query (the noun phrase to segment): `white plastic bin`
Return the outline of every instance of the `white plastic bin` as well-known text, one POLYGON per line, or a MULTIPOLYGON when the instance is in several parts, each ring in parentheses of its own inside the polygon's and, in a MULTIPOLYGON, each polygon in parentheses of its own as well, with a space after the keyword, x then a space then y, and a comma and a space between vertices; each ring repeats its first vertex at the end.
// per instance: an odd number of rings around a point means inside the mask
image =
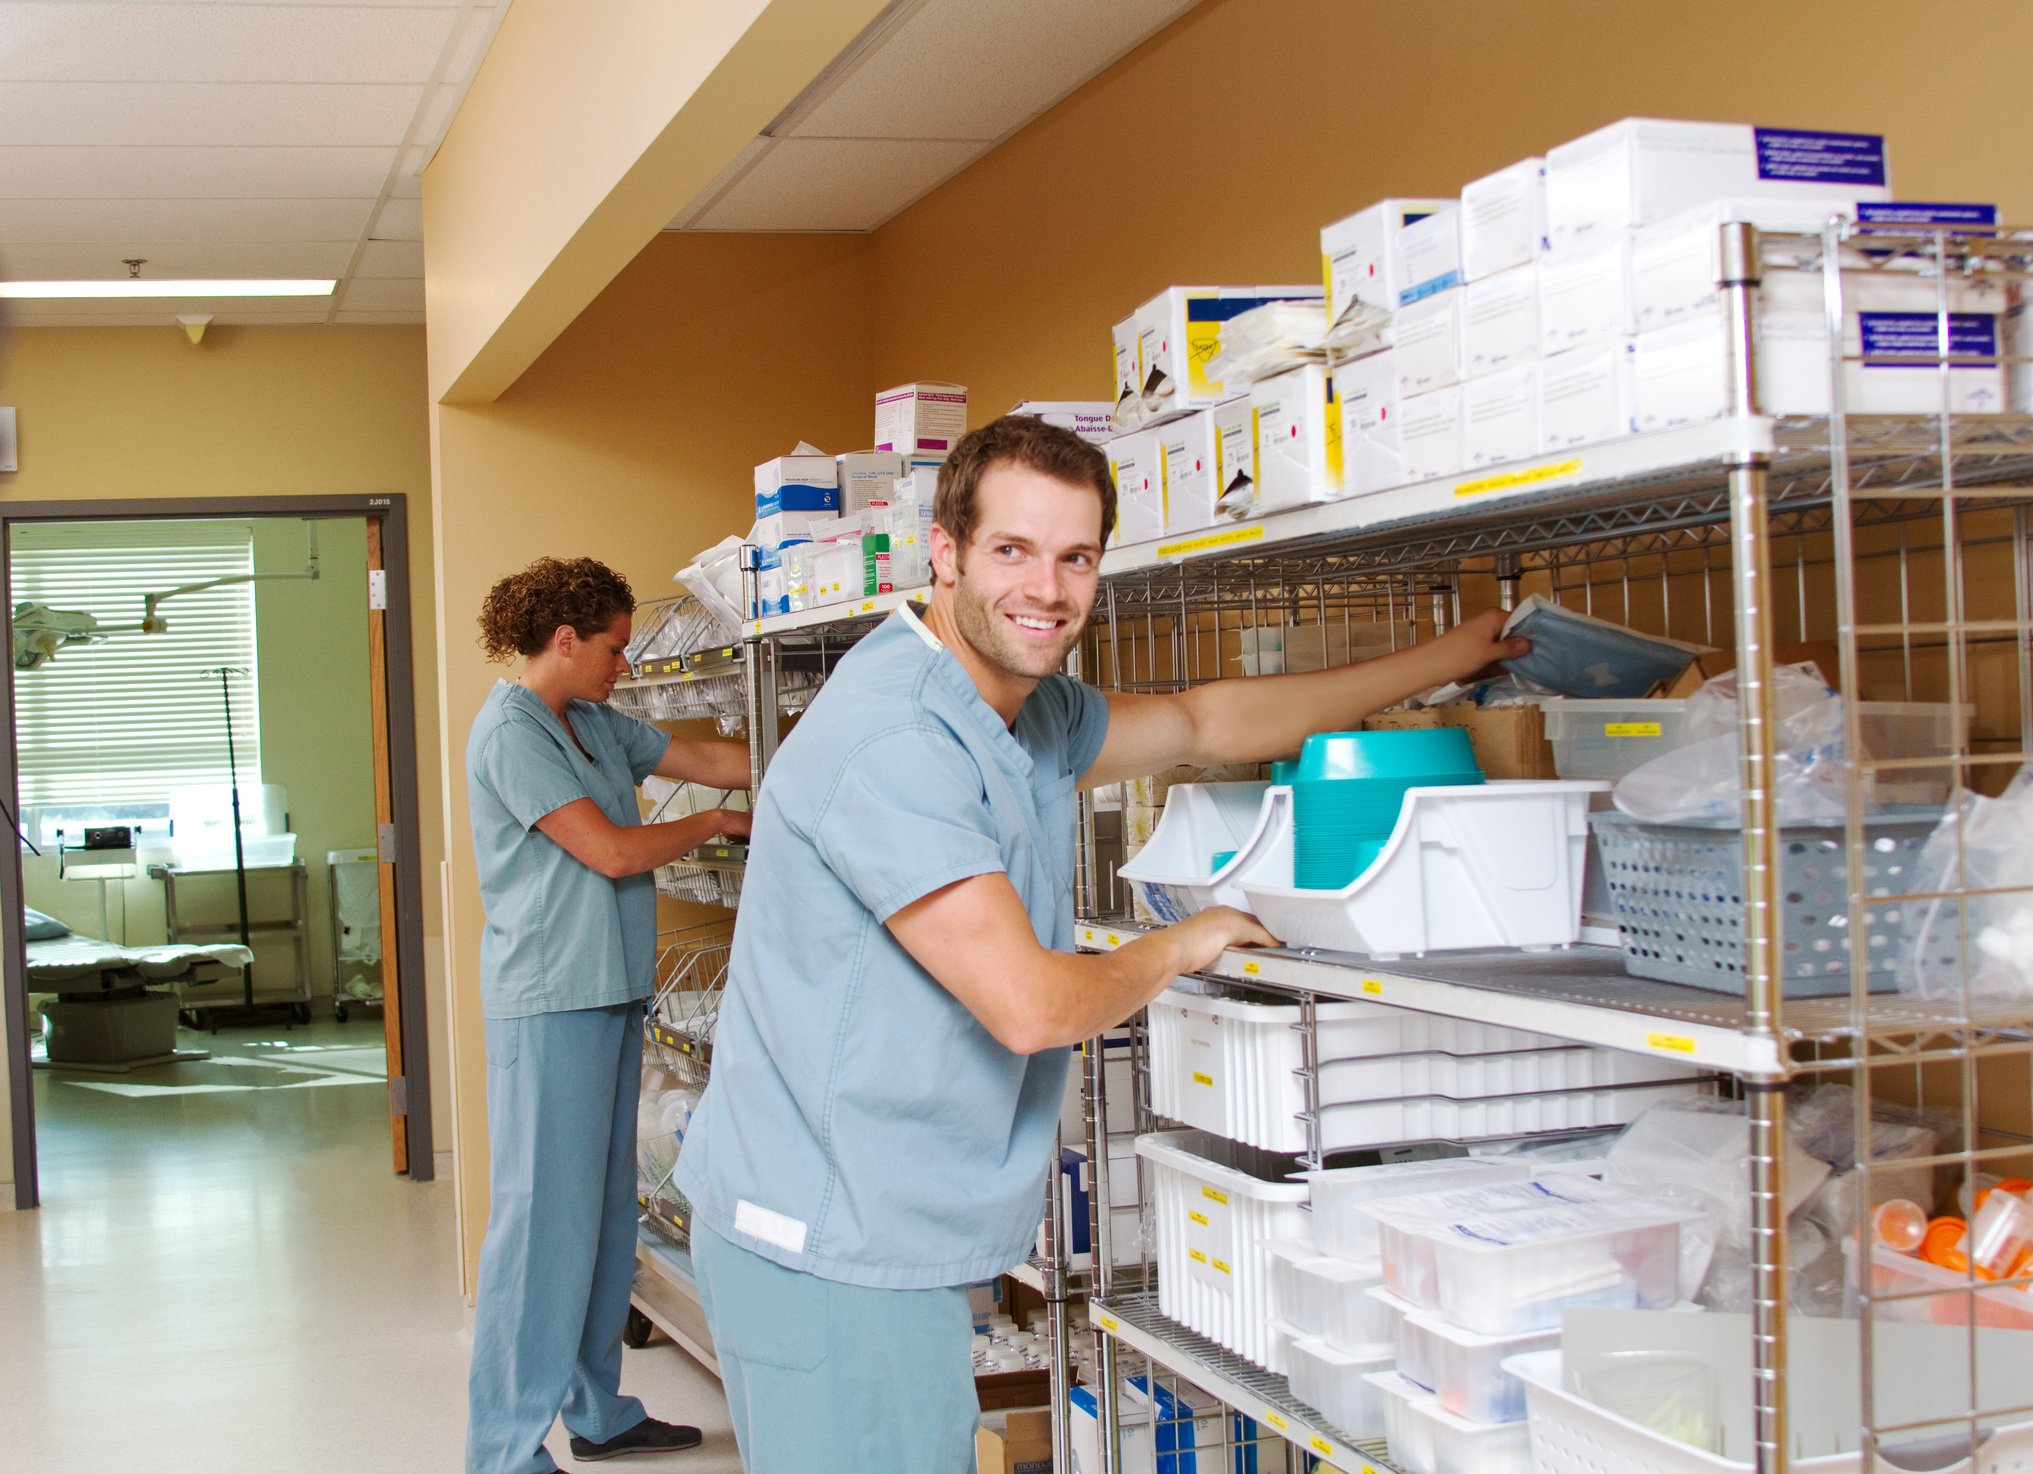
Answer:
POLYGON ((1335 891, 1294 888, 1290 795, 1273 794, 1271 832, 1241 874, 1241 889, 1268 930, 1289 946, 1393 958, 1442 950, 1505 948, 1544 950, 1571 944, 1578 938, 1589 798, 1607 786, 1594 780, 1523 781, 1408 789, 1396 825, 1379 858, 1349 885, 1335 891))
POLYGON ((1312 1297, 1321 1306, 1321 1338, 1337 1349, 1354 1355, 1393 1341, 1394 1326, 1392 1314, 1367 1293, 1383 1284, 1383 1270, 1378 1260, 1359 1261, 1328 1257, 1297 1264, 1293 1272, 1301 1293, 1312 1297))
POLYGON ((1404 1378, 1398 1371, 1369 1373, 1367 1379, 1380 1395, 1385 1437, 1391 1461, 1408 1474, 1433 1474, 1433 1425, 1424 1419, 1412 1416, 1411 1409, 1435 1401, 1432 1392, 1404 1378))
POLYGON ((1409 1319, 1424 1335, 1431 1352, 1435 1395, 1443 1409, 1473 1423, 1509 1423, 1526 1417, 1524 1386, 1501 1366, 1506 1357, 1558 1346, 1560 1333, 1557 1327, 1502 1336, 1483 1335, 1452 1324, 1435 1311, 1416 1311, 1409 1319))
POLYGON ((1433 1369, 1428 1337, 1411 1323, 1411 1316, 1421 1308, 1393 1291, 1386 1285, 1368 1292, 1384 1309, 1389 1318, 1398 1374, 1431 1395, 1436 1375, 1433 1369))
POLYGON ((1711 1093, 1707 1080, 1695 1078, 1609 1088, 1456 1100, 1438 1096, 1342 1104, 1323 1109, 1322 1140, 1328 1152, 1364 1146, 1435 1141, 1461 1141, 1555 1131, 1573 1131, 1627 1122, 1661 1099, 1711 1093))
POLYGON ((1269 782, 1233 782, 1209 784, 1177 784, 1168 790, 1164 809, 1149 841, 1116 872, 1135 887, 1139 896, 1161 922, 1169 924, 1214 905, 1250 908, 1235 881, 1265 837, 1270 821, 1269 782), (1233 851, 1233 857, 1218 868, 1213 864, 1214 855, 1233 851))
POLYGON ((1432 1441, 1432 1474, 1533 1474, 1534 1464, 1529 1425, 1523 1421, 1501 1424, 1478 1424, 1451 1413, 1437 1400, 1411 1406, 1408 1416, 1425 1425, 1425 1435, 1432 1441))
POLYGON ((1493 1336, 1559 1327, 1563 1310, 1579 1307, 1660 1309, 1677 1303, 1679 1226, 1699 1211, 1649 1198, 1580 1176, 1508 1187, 1387 1200, 1368 1210, 1379 1217, 1387 1284, 1422 1308, 1437 1308, 1455 1325, 1493 1336))
POLYGON ((1266 1243, 1307 1235, 1306 1186, 1303 1182, 1267 1181, 1230 1164, 1244 1153, 1235 1143, 1197 1132, 1166 1132, 1138 1136, 1135 1149, 1149 1164, 1161 1312, 1273 1372, 1285 1371, 1271 1316, 1271 1259, 1266 1243))
POLYGON ((1343 1352, 1321 1340, 1303 1339, 1291 1343, 1288 1381, 1293 1397, 1317 1410, 1329 1424, 1353 1441, 1384 1437, 1384 1396, 1368 1376, 1390 1368, 1392 1356, 1389 1346, 1374 1347, 1362 1355, 1343 1352))
POLYGON ((1324 1256, 1310 1241, 1296 1239, 1270 1241, 1261 1246, 1266 1256, 1270 1281, 1269 1312, 1274 1321, 1299 1334, 1318 1337, 1324 1332, 1324 1308, 1318 1298, 1310 1293, 1310 1285, 1300 1278, 1301 1267, 1323 1260, 1324 1256))
POLYGON ((1532 1173, 1526 1163, 1474 1157, 1448 1157, 1429 1160, 1311 1171, 1301 1174, 1309 1182, 1315 1231, 1321 1250, 1348 1258, 1370 1258, 1380 1253, 1376 1220, 1359 1209, 1360 1204, 1390 1197, 1445 1191, 1467 1186, 1525 1180, 1532 1173))
MULTIPOLYGON (((1276 1151, 1301 1151, 1307 1146, 1299 1114, 1304 1108, 1304 1084, 1293 1074, 1303 1063, 1299 1005, 1257 1003, 1176 985, 1152 1001, 1148 1011, 1151 1045, 1151 1104, 1155 1113, 1207 1131, 1276 1151)), ((1315 1009, 1321 1060, 1357 1061, 1412 1052, 1443 1051, 1458 1055, 1561 1047, 1556 1038, 1357 1000, 1320 1002, 1315 1009)))
POLYGON ((1681 729, 1686 702, 1675 699, 1548 699, 1541 704, 1547 740, 1553 749, 1555 772, 1562 778, 1618 779, 1636 767, 1681 746, 1681 729))
MULTIPOLYGON (((1969 1276, 1874 1243, 1871 1256, 1869 1293, 1875 1297, 1915 1297, 1876 1299, 1870 1311, 1874 1319, 1937 1325, 1976 1325, 2024 1331, 2033 1330, 2033 1290, 1970 1280, 1969 1276)), ((1851 1285, 1861 1288, 1855 1235, 1849 1235, 1843 1244, 1851 1285)))

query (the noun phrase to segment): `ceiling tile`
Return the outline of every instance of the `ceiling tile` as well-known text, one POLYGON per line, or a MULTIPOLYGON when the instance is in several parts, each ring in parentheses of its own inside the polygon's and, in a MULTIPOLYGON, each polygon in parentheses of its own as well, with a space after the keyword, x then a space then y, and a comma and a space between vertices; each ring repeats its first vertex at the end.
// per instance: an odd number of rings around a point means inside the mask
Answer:
POLYGON ((458 13, 454 8, 370 8, 347 6, 261 6, 65 3, 9 4, 0 50, 0 82, 127 82, 174 78, 187 83, 415 83, 428 77, 444 49, 458 13))
POLYGON ((423 224, 421 200, 392 198, 385 202, 369 231, 371 238, 381 240, 418 241, 423 240, 423 224))
POLYGON ((357 278, 344 285, 338 304, 340 310, 371 311, 397 311, 412 310, 420 314, 424 306, 424 285, 421 278, 402 280, 357 278))
POLYGON ((930 0, 892 31, 788 131, 791 137, 962 139, 999 141, 1197 3, 1193 0, 1049 0, 930 0))
POLYGON ((354 237, 338 241, 307 242, 171 242, 140 239, 117 243, 65 243, 12 245, 0 252, 0 274, 12 279, 92 280, 125 276, 124 257, 145 258, 144 274, 157 279, 239 277, 337 278, 346 268, 357 245, 354 237))
POLYGON ((237 145, 254 138, 269 146, 379 146, 393 148, 401 142, 422 91, 413 85, 251 84, 220 86, 180 82, 116 84, 15 83, 0 88, 0 145, 237 145))
POLYGON ((0 243, 119 242, 143 238, 196 241, 217 240, 317 241, 359 236, 372 208, 372 200, 314 200, 272 199, 254 200, 0 201, 0 243))
POLYGON ((0 148, 0 195, 10 199, 181 199, 377 197, 387 174, 391 155, 383 148, 162 147, 151 148, 37 146, 0 148))
POLYGON ((407 150, 389 182, 390 194, 397 198, 416 200, 421 198, 422 189, 421 174, 430 157, 429 151, 423 145, 416 145, 407 150))
POLYGON ((422 242, 368 240, 352 273, 355 278, 421 278, 424 274, 424 253, 422 242))
POLYGON ((843 141, 782 139, 698 218, 691 228, 710 231, 869 230, 959 170, 985 149, 985 144, 970 142, 843 141))

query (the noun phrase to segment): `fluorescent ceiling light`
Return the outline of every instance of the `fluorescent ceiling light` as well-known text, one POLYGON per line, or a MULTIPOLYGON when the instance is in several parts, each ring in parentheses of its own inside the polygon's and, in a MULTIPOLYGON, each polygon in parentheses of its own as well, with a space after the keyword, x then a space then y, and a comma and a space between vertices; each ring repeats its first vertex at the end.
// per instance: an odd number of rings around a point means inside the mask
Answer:
POLYGON ((335 291, 336 279, 186 279, 182 280, 125 278, 106 280, 33 281, 0 282, 0 299, 62 299, 117 298, 129 299, 329 296, 335 291))

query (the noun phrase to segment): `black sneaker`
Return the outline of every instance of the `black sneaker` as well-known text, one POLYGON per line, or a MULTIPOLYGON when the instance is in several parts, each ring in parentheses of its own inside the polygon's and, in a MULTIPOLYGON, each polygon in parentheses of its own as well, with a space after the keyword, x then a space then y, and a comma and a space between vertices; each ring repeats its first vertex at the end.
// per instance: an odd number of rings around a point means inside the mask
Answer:
POLYGON ((623 1455, 673 1452, 693 1448, 702 1442, 702 1434, 696 1427, 666 1423, 653 1418, 645 1418, 642 1422, 606 1441, 597 1443, 576 1435, 569 1437, 570 1449, 575 1458, 590 1461, 598 1461, 623 1455))

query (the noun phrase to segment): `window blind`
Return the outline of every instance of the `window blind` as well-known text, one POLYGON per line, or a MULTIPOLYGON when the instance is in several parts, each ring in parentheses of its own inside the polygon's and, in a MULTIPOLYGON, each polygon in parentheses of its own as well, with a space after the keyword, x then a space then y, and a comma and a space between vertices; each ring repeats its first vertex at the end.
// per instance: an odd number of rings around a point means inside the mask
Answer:
MULTIPOLYGON (((254 586, 240 583, 180 596, 160 608, 169 628, 159 634, 117 633, 94 645, 65 648, 41 668, 15 672, 20 799, 24 806, 165 802, 172 787, 229 782, 221 679, 203 673, 225 665, 245 672, 228 678, 235 750, 242 787, 261 781, 254 586)), ((24 526, 14 529, 10 556, 12 600, 91 614, 104 626, 138 626, 145 596, 204 580, 253 573, 252 528, 245 523, 179 522, 24 526)))

